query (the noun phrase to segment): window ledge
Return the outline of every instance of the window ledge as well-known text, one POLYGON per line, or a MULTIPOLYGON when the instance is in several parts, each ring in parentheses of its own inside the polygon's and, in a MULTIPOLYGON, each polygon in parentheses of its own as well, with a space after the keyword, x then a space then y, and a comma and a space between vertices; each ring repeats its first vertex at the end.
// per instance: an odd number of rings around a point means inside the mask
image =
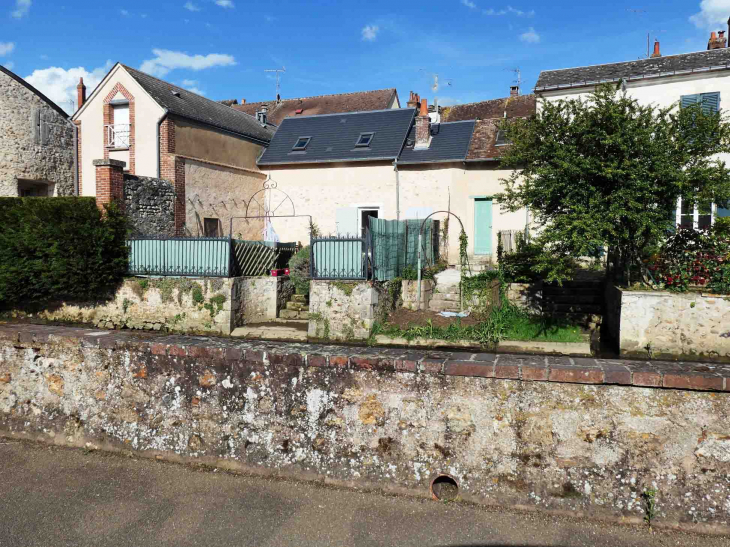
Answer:
POLYGON ((110 152, 115 151, 126 151, 130 150, 130 147, 110 147, 108 146, 106 147, 110 152))

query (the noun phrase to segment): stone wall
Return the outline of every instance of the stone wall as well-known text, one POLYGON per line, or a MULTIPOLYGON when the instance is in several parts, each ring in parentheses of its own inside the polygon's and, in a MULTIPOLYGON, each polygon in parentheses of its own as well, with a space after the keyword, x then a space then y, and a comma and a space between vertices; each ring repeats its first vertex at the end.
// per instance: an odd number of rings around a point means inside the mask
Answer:
POLYGON ((462 500, 597 516, 638 523, 643 519, 642 493, 652 488, 658 492, 655 526, 680 523, 685 528, 730 532, 730 398, 727 367, 720 366, 711 374, 669 364, 658 372, 660 389, 630 385, 646 381, 647 363, 609 363, 596 360, 479 354, 457 354, 301 345, 180 337, 139 337, 131 334, 53 327, 0 325, 0 430, 3 434, 65 445, 95 447, 175 460, 189 459, 232 470, 246 470, 323 481, 332 485, 368 487, 427 496, 429 481, 441 472, 455 477, 462 500), (719 390, 665 389, 677 385, 719 390), (697 379, 713 379, 713 388, 697 379))
POLYGON ((243 277, 237 278, 236 284, 240 287, 240 299, 241 303, 236 321, 236 325, 272 320, 278 318, 279 304, 279 293, 286 278, 282 277, 243 277))
POLYGON ((134 236, 175 236, 174 206, 175 192, 173 184, 166 180, 147 177, 139 177, 125 174, 124 181, 124 193, 125 211, 130 221, 130 227, 134 236))
POLYGON ((673 293, 661 291, 631 291, 614 288, 608 292, 610 297, 607 309, 610 318, 608 322, 612 338, 618 340, 621 354, 631 356, 706 359, 730 362, 730 297, 703 293, 673 293))
POLYGON ((133 278, 124 281, 111 300, 85 303, 66 302, 35 314, 38 318, 49 321, 93 324, 102 328, 121 328, 145 330, 161 330, 184 333, 188 332, 228 334, 236 327, 243 296, 238 278, 215 278, 199 279, 177 278, 133 278))
MULTIPOLYGON (((402 307, 411 310, 418 310, 418 281, 413 281, 403 280, 401 296, 402 300, 402 307)), ((434 289, 434 280, 421 280, 421 310, 428 310, 430 301, 433 295, 434 289)))
POLYGON ((507 298, 509 302, 518 307, 531 311, 538 312, 542 312, 542 282, 528 284, 524 283, 511 283, 507 285, 507 298))
POLYGON ((345 341, 368 339, 376 316, 376 310, 379 299, 378 289, 369 282, 319 281, 313 280, 310 285, 309 306, 309 322, 308 335, 310 339, 321 340, 340 340, 345 341))
POLYGON ((22 83, 0 70, 0 196, 19 196, 18 183, 36 188, 36 196, 48 191, 48 195, 75 195, 74 129, 64 113, 56 105, 51 105, 22 83))

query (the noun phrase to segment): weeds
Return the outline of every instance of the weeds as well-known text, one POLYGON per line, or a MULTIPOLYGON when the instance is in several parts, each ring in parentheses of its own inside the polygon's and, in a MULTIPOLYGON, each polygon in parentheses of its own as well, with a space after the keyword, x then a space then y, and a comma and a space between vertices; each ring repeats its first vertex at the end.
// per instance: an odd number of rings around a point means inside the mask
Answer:
POLYGON ((648 489, 650 490, 645 490, 641 497, 642 497, 644 504, 644 510, 645 514, 644 519, 647 524, 651 530, 651 524, 657 513, 656 501, 657 489, 648 489))

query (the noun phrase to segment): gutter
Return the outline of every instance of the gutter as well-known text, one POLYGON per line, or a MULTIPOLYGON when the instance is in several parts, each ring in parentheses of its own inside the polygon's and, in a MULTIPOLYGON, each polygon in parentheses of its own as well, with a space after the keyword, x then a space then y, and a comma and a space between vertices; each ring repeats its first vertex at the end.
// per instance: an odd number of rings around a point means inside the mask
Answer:
POLYGON ((159 119, 156 126, 156 137, 157 161, 157 179, 161 178, 161 163, 160 140, 160 129, 162 123, 168 115, 169 112, 168 109, 164 109, 163 113, 159 119))

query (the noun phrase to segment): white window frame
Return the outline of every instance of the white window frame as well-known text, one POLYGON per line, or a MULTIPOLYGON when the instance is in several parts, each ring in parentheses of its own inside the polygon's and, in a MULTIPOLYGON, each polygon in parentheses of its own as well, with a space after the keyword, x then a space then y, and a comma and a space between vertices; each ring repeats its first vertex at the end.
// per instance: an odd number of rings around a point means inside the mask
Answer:
POLYGON ((362 224, 362 216, 363 212, 372 211, 378 212, 378 218, 383 218, 379 215, 381 215, 381 206, 360 206, 356 209, 358 209, 358 234, 362 234, 363 227, 362 224))
MULTIPOLYGON (((681 227, 682 213, 682 198, 680 197, 677 202, 676 215, 676 225, 681 227)), ((693 229, 699 229, 699 205, 695 204, 693 211, 693 229)), ((710 226, 714 226, 717 209, 717 206, 714 202, 711 205, 711 222, 710 226)))

